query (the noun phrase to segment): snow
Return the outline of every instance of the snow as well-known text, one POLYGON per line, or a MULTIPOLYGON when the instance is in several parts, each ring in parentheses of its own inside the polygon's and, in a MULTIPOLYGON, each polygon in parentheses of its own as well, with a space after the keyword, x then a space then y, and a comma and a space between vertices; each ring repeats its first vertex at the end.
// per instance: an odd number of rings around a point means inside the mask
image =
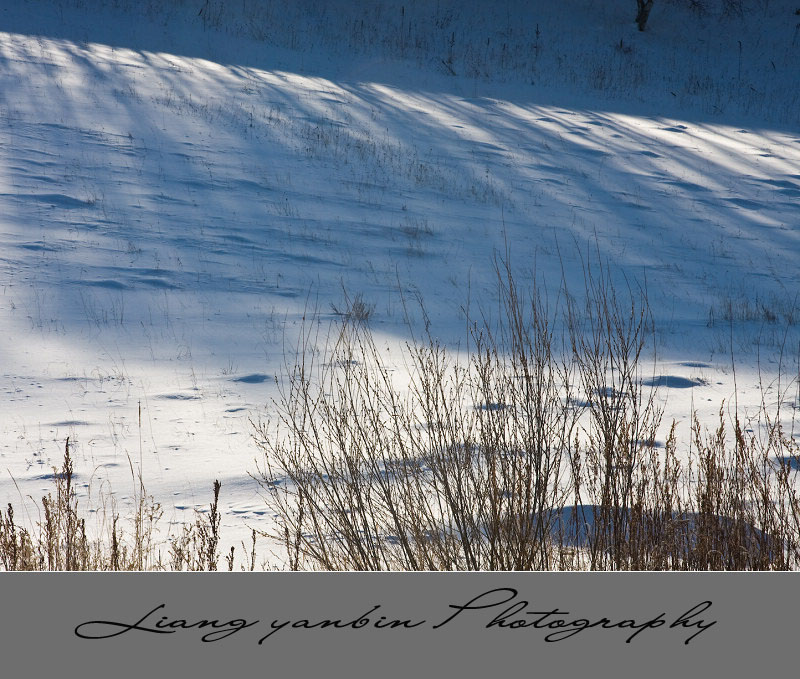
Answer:
MULTIPOLYGON (((529 283, 532 266, 557 289, 563 270, 579 292, 582 260, 592 251, 611 263, 615 280, 645 282, 657 329, 657 360, 653 382, 685 435, 692 409, 712 427, 723 399, 753 410, 781 370, 797 375, 800 214, 800 81, 790 12, 763 4, 748 17, 697 16, 675 3, 656 3, 647 33, 637 34, 630 2, 580 3, 584 13, 566 18, 544 3, 525 3, 527 21, 507 24, 508 43, 521 62, 500 70, 494 42, 473 74, 463 44, 480 45, 501 9, 482 2, 449 15, 462 52, 443 70, 436 28, 413 27, 432 41, 429 48, 334 39, 349 17, 330 10, 328 28, 316 23, 313 2, 297 3, 273 20, 270 40, 255 40, 255 21, 213 27, 181 3, 139 12, 120 3, 0 2, 0 390, 0 500, 17 504, 51 490, 50 479, 69 435, 82 494, 111 486, 121 505, 131 500, 140 476, 171 522, 179 523, 210 503, 212 480, 222 481, 223 544, 238 544, 270 520, 253 478, 259 454, 249 420, 268 417, 285 356, 311 307, 326 321, 335 319, 345 291, 372 306, 371 328, 395 353, 408 338, 401 295, 422 297, 435 332, 453 344, 463 336, 463 305, 490 308, 496 297, 491 256, 511 244, 512 264, 529 283), (289 39, 283 30, 300 16, 312 28, 289 39)), ((797 385, 782 395, 766 392, 789 421, 798 407, 797 385)), ((408 20, 431 9, 409 2, 408 20)))

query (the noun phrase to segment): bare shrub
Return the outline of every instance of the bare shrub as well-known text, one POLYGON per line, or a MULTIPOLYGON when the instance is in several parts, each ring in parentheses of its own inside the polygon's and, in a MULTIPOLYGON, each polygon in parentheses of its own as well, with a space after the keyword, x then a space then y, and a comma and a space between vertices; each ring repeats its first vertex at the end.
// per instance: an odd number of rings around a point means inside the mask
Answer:
POLYGON ((276 421, 256 423, 256 439, 265 456, 257 475, 278 525, 270 536, 283 542, 292 569, 358 570, 695 569, 785 569, 798 567, 798 450, 776 424, 766 430, 765 439, 747 433, 735 414, 733 437, 722 427, 708 434, 695 422, 688 459, 682 462, 673 425, 663 446, 655 440, 661 420, 654 387, 644 387, 643 356, 652 327, 645 294, 631 287, 619 294, 605 269, 585 267, 586 301, 581 305, 562 288, 551 307, 541 285, 525 295, 517 288, 508 266, 497 266, 500 320, 469 323, 467 359, 460 359, 428 333, 405 346, 411 384, 398 388, 368 327, 345 318, 324 338, 319 323, 304 327, 294 363, 280 386, 276 421))

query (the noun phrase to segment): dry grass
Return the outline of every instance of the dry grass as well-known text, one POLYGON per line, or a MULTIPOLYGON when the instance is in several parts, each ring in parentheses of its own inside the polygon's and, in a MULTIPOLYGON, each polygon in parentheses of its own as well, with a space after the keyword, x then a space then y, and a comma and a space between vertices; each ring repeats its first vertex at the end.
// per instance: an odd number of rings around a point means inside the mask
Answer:
MULTIPOLYGON (((9 503, 5 511, 0 510, 0 565, 4 570, 51 571, 90 571, 217 570, 219 560, 220 530, 219 496, 221 485, 217 480, 213 485, 213 500, 207 513, 197 512, 195 523, 184 525, 178 537, 161 537, 159 522, 162 516, 161 506, 146 494, 143 482, 139 477, 136 505, 128 520, 123 522, 115 507, 113 495, 109 492, 96 499, 91 511, 86 511, 80 506, 73 482, 73 465, 69 439, 66 440, 62 469, 54 469, 54 492, 43 497, 38 512, 39 519, 32 528, 17 520, 13 506, 9 503), (88 537, 86 515, 90 514, 101 515, 99 537, 88 537)), ((250 554, 243 546, 245 555, 241 570, 254 570, 255 562, 255 530, 250 554)), ((235 551, 232 546, 225 558, 228 571, 234 569, 235 551)))
POLYGON ((696 421, 687 450, 680 453, 674 423, 663 446, 656 443, 662 416, 652 387, 645 387, 643 351, 652 328, 645 294, 630 288, 618 295, 604 269, 586 269, 586 304, 579 306, 570 295, 561 294, 552 308, 537 291, 526 297, 519 292, 507 267, 498 266, 501 323, 472 323, 468 331, 469 361, 460 360, 429 335, 406 345, 412 381, 408 390, 397 388, 368 327, 345 319, 319 353, 320 337, 304 334, 277 404, 278 420, 257 425, 257 440, 265 455, 258 476, 279 526, 272 536, 285 544, 291 569, 360 570, 686 570, 797 569, 800 556, 800 506, 797 493, 798 447, 763 410, 750 434, 735 413, 728 423, 721 409, 719 428, 708 433, 696 421))

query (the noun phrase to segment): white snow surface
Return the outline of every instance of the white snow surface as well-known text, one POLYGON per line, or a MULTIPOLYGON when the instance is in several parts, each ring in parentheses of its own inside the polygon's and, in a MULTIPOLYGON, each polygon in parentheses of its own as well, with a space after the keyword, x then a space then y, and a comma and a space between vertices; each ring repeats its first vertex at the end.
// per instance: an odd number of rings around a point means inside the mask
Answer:
MULTIPOLYGON (((321 26, 322 3, 298 2, 260 35, 243 8, 236 23, 206 21, 191 4, 28 2, 0 3, 0 503, 26 504, 52 489, 52 475, 69 436, 82 498, 110 486, 122 506, 134 495, 136 473, 164 509, 167 522, 192 520, 194 509, 208 508, 214 478, 222 481, 223 546, 247 540, 250 526, 262 529, 270 518, 250 474, 259 455, 249 420, 269 416, 276 378, 285 372, 284 343, 291 345, 309 305, 318 307, 323 321, 334 320, 345 290, 374 306, 370 325, 393 359, 408 339, 400 295, 423 298, 435 332, 453 344, 463 337, 464 305, 491 308, 496 301, 492 255, 510 250, 514 269, 527 281, 533 267, 557 289, 564 271, 578 292, 582 287, 581 258, 594 251, 609 264, 616 280, 645 283, 657 330, 657 375, 667 417, 687 437, 692 408, 712 428, 723 399, 751 411, 765 398, 790 422, 798 405, 797 366, 800 278, 800 43, 792 14, 784 3, 760 3, 743 18, 710 10, 702 17, 676 2, 657 2, 647 32, 637 33, 632 2, 575 2, 582 10, 567 16, 551 3, 525 2, 523 22, 505 18, 524 3, 453 4, 448 26, 428 28, 431 46, 385 45, 376 39, 335 39, 338 25, 321 26), (500 69, 502 35, 507 35, 509 62, 500 69), (306 21, 293 40, 284 27, 306 21)), ((381 20, 374 6, 366 20, 381 20)), ((424 15, 424 4, 405 3, 424 15)))

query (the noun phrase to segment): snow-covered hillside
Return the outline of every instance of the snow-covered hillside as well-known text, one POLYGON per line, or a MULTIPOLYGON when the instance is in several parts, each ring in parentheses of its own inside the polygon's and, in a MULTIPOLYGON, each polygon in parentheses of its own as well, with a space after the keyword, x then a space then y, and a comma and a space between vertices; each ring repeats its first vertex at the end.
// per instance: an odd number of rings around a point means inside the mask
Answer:
POLYGON ((774 379, 797 376, 800 270, 800 22, 789 3, 753 1, 742 15, 722 13, 722 3, 706 2, 702 13, 677 0, 657 2, 646 32, 636 31, 633 0, 550 2, 203 3, 45 2, 0 2, 0 395, 0 505, 47 493, 69 435, 82 491, 95 493, 110 484, 122 505, 133 494, 138 472, 171 521, 181 522, 210 501, 212 480, 222 481, 223 543, 237 544, 269 518, 251 473, 258 453, 249 419, 267 417, 286 355, 309 308, 334 321, 346 295, 364 301, 374 333, 394 352, 408 338, 401 297, 423 299, 434 331, 453 344, 463 336, 465 306, 490 308, 495 300, 493 253, 509 251, 521 282, 535 269, 557 288, 564 272, 580 293, 583 259, 600 254, 618 280, 645 284, 655 323, 661 396, 685 436, 692 407, 712 427, 722 401, 736 397, 741 410, 778 400, 788 422, 799 405, 796 383, 780 395, 774 379))

